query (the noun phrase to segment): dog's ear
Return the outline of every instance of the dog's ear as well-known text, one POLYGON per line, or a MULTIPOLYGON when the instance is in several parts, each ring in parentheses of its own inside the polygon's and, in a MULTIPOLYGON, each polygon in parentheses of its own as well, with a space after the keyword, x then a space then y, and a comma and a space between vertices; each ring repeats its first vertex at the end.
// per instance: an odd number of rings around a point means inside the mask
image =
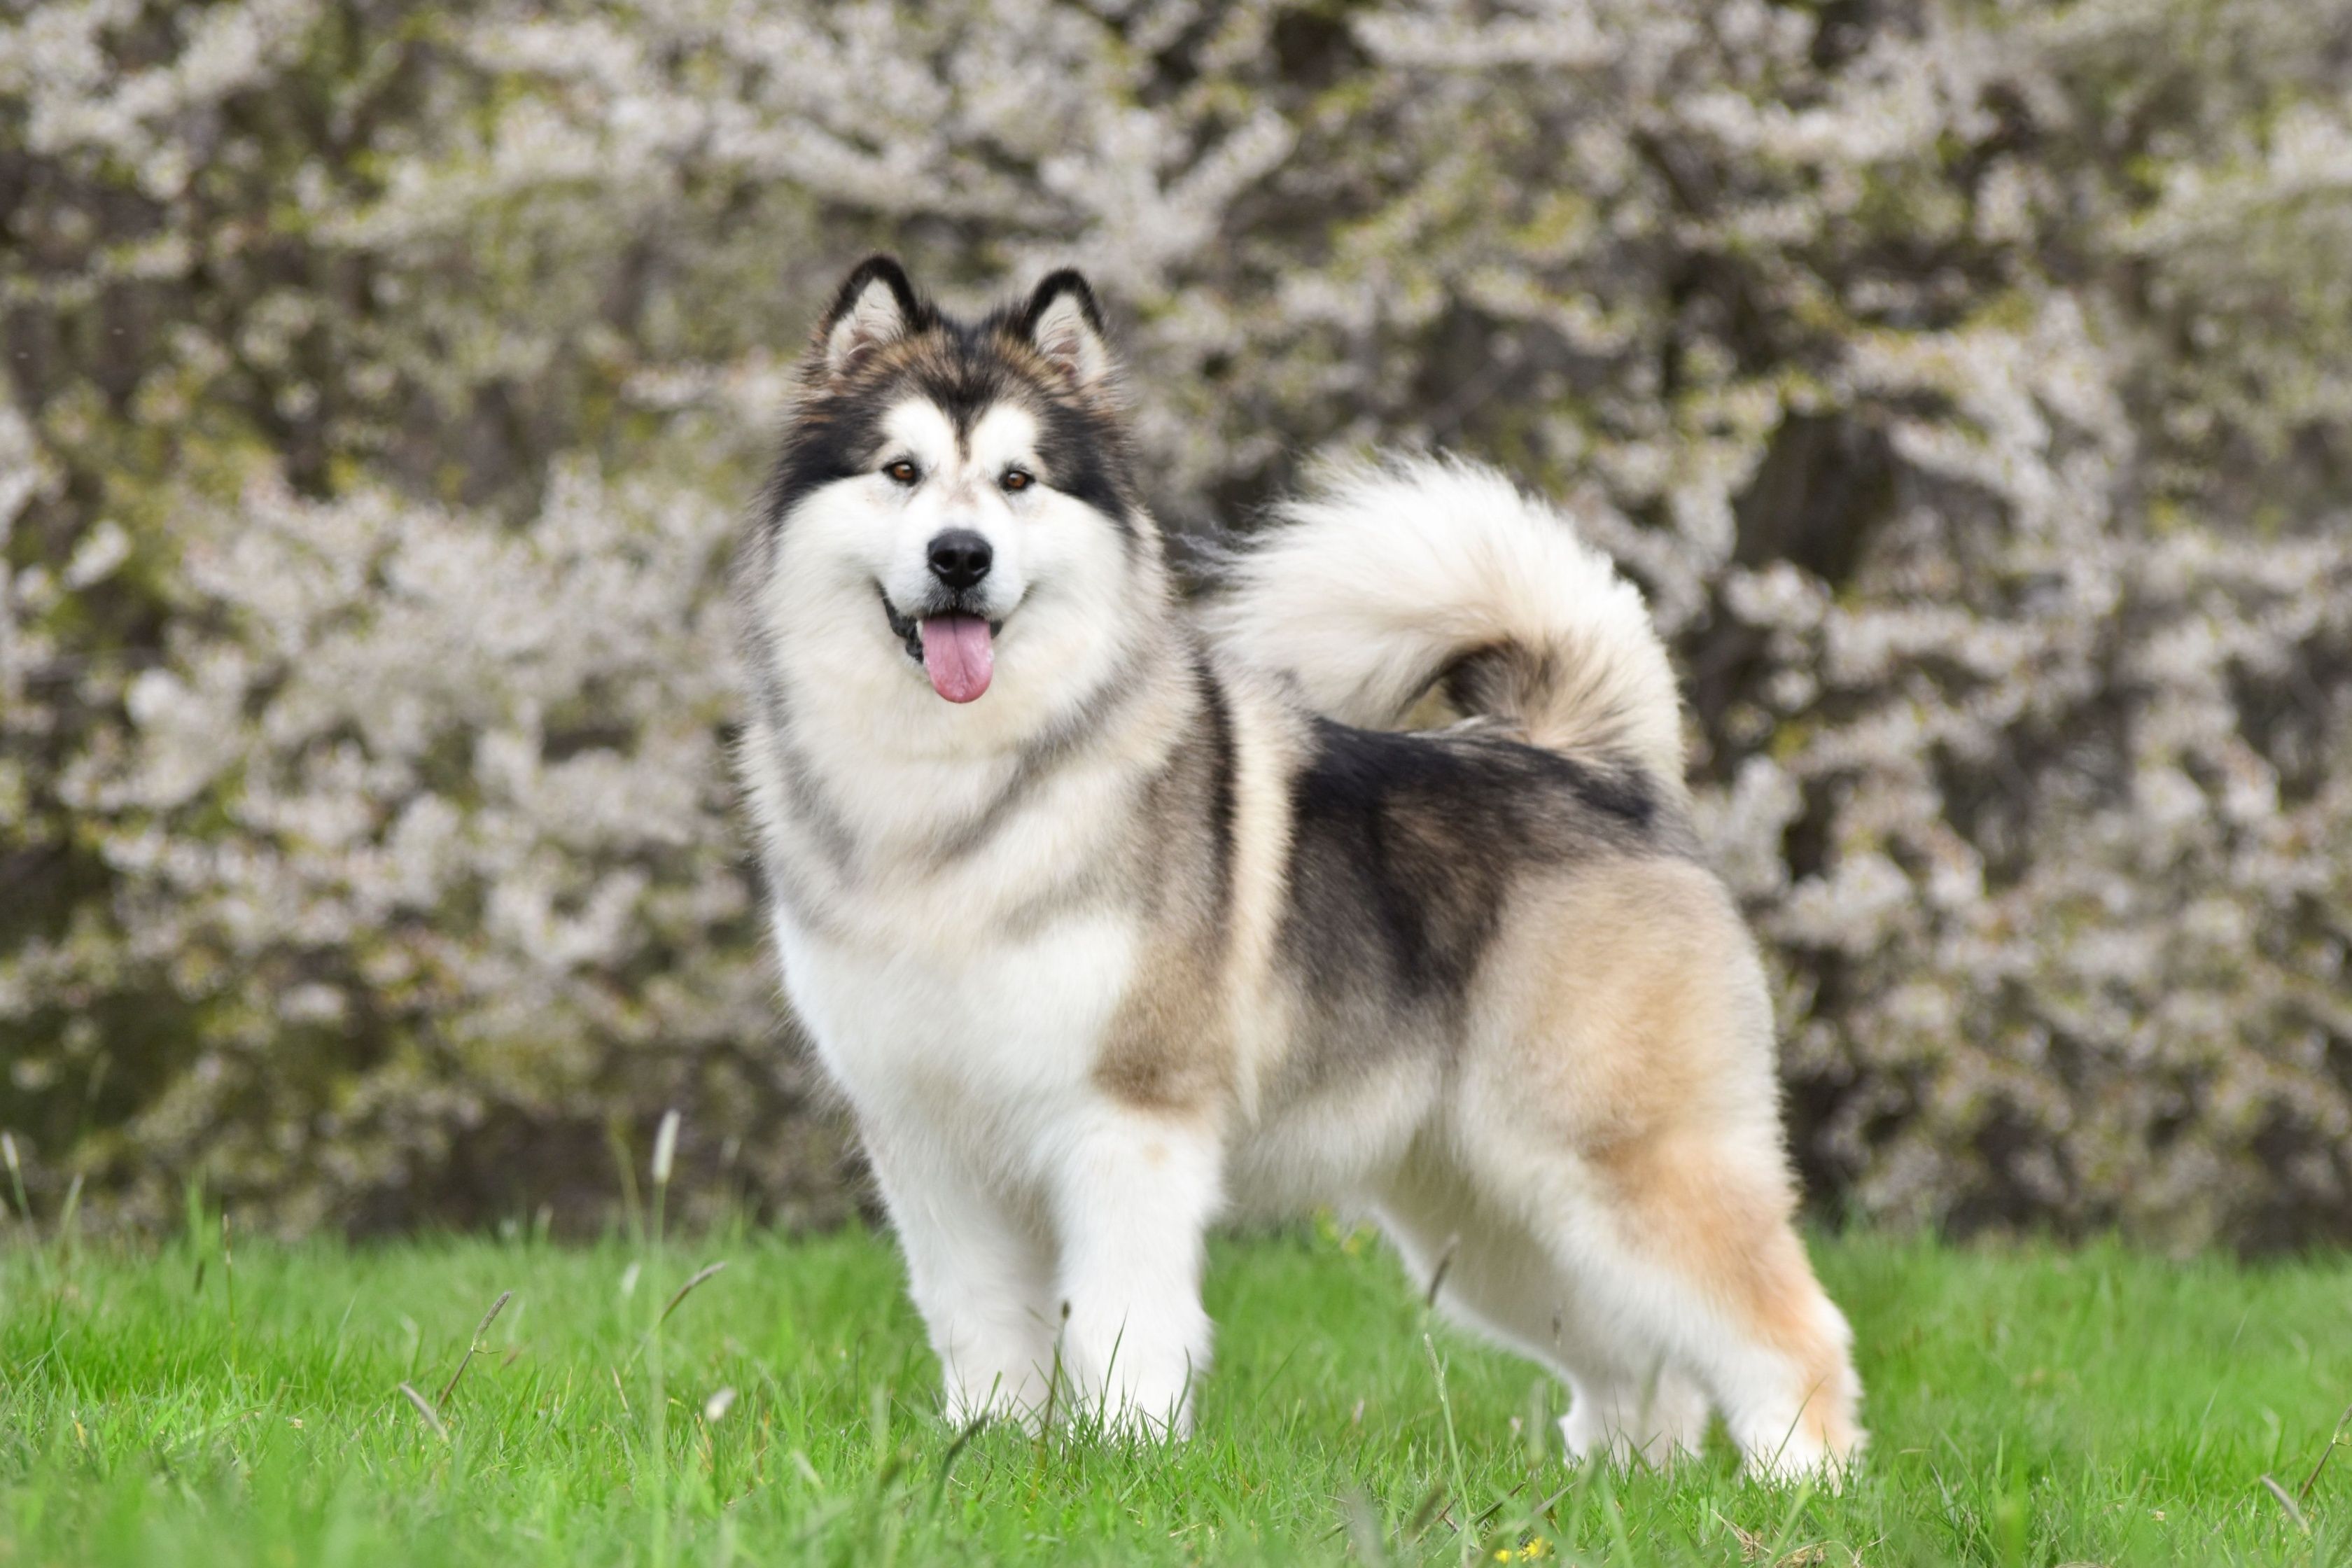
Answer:
POLYGON ((1065 268, 1043 279, 1031 296, 1023 317, 1024 334, 1076 391, 1097 390, 1111 378, 1116 366, 1104 332, 1102 319, 1090 287, 1076 270, 1065 268))
POLYGON ((845 281, 817 331, 825 374, 835 380, 847 374, 870 354, 919 327, 926 311, 903 268, 889 255, 876 255, 862 262, 845 281))

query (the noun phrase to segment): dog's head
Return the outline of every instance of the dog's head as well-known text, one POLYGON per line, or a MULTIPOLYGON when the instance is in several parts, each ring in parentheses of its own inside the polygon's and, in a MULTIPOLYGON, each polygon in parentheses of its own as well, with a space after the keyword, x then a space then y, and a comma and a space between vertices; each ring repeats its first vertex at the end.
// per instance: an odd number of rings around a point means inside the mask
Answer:
POLYGON ((768 614, 795 621, 795 633, 835 639, 826 675, 840 679, 845 658, 880 672, 879 696, 968 705, 997 690, 997 704, 1036 705, 1011 695, 1014 685, 1064 681, 1116 627, 1123 596, 1133 594, 1139 554, 1157 562, 1157 541, 1134 495, 1114 385, 1114 367, 1092 291, 1076 271, 1055 272, 1022 300, 971 323, 949 317, 919 294, 895 260, 877 256, 851 273, 816 330, 765 511, 768 614))

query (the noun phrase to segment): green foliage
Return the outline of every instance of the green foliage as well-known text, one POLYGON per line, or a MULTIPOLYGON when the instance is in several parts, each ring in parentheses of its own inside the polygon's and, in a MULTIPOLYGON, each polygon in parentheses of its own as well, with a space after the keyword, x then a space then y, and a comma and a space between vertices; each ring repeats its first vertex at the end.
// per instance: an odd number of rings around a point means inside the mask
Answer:
POLYGON ((210 1221, 161 1252, 15 1247, 0 1257, 0 1556, 19 1563, 877 1563, 1576 1562, 1593 1563, 2336 1563, 2352 1561, 2352 1468, 2341 1455, 2305 1490, 2352 1385, 2344 1259, 2246 1269, 2214 1260, 2184 1267, 2115 1246, 1968 1252, 1858 1236, 1817 1246, 1822 1275, 1853 1316, 1874 1441, 1865 1472, 1838 1496, 1746 1485, 1724 1444, 1672 1479, 1564 1468, 1551 1426, 1563 1396, 1526 1365, 1435 1327, 1385 1252, 1358 1235, 1263 1238, 1220 1247, 1208 1282, 1223 1331, 1193 1441, 1175 1452, 946 1428, 934 1412, 932 1363, 887 1244, 857 1231, 799 1242, 730 1227, 667 1246, 558 1247, 534 1237, 290 1247, 222 1239, 210 1221), (649 1340, 658 1309, 706 1259, 729 1265, 686 1298, 649 1340), (2261 1482, 2268 1475, 2294 1499, 2301 1523, 2261 1482))
POLYGON ((369 0, 41 0, 0 26, 0 1107, 45 1197, 84 1176, 96 1219, 161 1225, 195 1172, 280 1231, 604 1210, 604 1127, 690 1106, 701 1172, 779 1215, 841 1213, 840 1149, 777 1025, 721 765, 730 699, 718 563, 758 472, 809 315, 860 251, 887 243, 957 299, 1076 259, 1118 309, 1154 506, 1184 530, 1241 524, 1311 456, 1380 442, 1484 453, 1583 507, 1649 595, 1689 681, 1706 833, 1779 960, 1798 1152, 1822 1205, 1951 1228, 2030 1225, 2268 1247, 2352 1236, 2352 147, 2347 0, 1174 0, 756 6, 713 0, 446 8, 369 0))

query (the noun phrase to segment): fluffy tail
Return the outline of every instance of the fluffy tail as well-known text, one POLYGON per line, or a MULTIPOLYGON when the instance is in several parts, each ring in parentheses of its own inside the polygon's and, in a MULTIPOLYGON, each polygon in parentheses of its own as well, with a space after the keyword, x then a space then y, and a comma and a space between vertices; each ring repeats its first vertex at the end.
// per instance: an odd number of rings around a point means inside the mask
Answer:
POLYGON ((1230 563, 1226 589, 1205 613, 1213 636, 1247 663, 1292 677, 1318 711, 1358 726, 1392 728, 1436 685, 1460 710, 1512 722, 1535 744, 1609 767, 1635 763, 1677 794, 1684 785, 1684 759, 1675 679, 1640 594, 1558 509, 1528 497, 1496 471, 1457 461, 1419 460, 1335 471, 1317 492, 1284 506, 1273 525, 1230 563))

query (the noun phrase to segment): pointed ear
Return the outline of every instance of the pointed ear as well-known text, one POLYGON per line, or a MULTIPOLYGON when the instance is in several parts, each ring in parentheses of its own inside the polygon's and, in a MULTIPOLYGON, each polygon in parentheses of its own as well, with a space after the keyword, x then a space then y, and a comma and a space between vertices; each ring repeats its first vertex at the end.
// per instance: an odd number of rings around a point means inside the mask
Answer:
POLYGON ((835 380, 848 374, 869 354, 902 336, 919 324, 925 310, 904 270, 893 257, 877 254, 860 264, 845 279, 816 333, 826 374, 835 380))
POLYGON ((1045 278, 1034 291, 1024 314, 1024 332, 1043 356, 1061 373, 1074 390, 1094 390, 1108 381, 1116 369, 1093 292, 1081 275, 1074 269, 1062 269, 1045 278))

